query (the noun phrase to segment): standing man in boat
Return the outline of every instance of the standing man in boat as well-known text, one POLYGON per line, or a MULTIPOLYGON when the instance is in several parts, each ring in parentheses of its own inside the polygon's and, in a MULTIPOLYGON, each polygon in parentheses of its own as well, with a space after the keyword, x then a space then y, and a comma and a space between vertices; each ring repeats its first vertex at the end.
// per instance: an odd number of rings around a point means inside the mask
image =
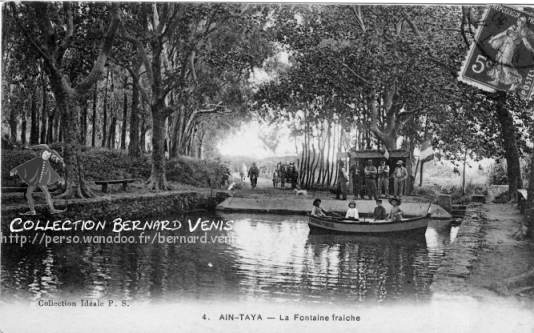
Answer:
POLYGON ((385 160, 381 160, 380 164, 378 167, 378 196, 381 197, 383 192, 386 199, 389 195, 389 174, 390 170, 388 165, 387 165, 385 160))
POLYGON ((336 199, 339 199, 346 200, 347 196, 347 192, 349 180, 349 176, 345 167, 345 163, 343 161, 339 161, 338 165, 338 177, 337 188, 336 199))
POLYGON ((366 166, 364 170, 365 182, 366 190, 367 194, 369 197, 369 199, 374 199, 374 200, 378 199, 377 194, 376 185, 377 173, 377 169, 373 164, 373 160, 369 159, 366 166))
POLYGON ((404 194, 406 185, 406 181, 408 177, 408 173, 406 168, 403 165, 403 161, 399 160, 393 174, 394 182, 394 196, 399 197, 399 198, 404 194))

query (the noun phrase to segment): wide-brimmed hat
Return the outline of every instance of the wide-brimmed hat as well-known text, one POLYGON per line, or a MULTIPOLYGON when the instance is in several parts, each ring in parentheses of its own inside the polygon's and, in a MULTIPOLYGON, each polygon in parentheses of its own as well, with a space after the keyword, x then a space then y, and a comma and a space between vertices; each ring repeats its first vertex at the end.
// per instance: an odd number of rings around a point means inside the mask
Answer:
POLYGON ((393 205, 393 201, 396 201, 398 204, 399 206, 401 203, 401 199, 399 198, 398 198, 395 197, 391 198, 388 200, 391 205, 393 205))
POLYGON ((356 202, 353 200, 351 200, 348 204, 348 205, 350 208, 353 204, 354 207, 356 207, 356 202))
POLYGON ((401 161, 400 159, 399 162, 398 160, 396 164, 398 165, 402 165, 403 163, 402 159, 401 161))

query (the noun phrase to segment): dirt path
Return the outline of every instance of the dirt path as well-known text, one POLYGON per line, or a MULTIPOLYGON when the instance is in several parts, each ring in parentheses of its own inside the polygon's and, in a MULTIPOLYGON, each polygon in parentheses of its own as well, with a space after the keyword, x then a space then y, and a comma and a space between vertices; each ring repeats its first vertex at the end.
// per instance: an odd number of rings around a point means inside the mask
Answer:
POLYGON ((534 241, 529 239, 520 241, 511 237, 518 229, 523 218, 514 204, 487 204, 482 207, 484 215, 487 219, 483 229, 485 234, 481 252, 467 282, 472 285, 476 294, 483 293, 481 288, 492 291, 504 296, 517 296, 521 298, 527 298, 534 299, 534 281, 526 281, 514 286, 507 286, 508 279, 534 269, 534 241))

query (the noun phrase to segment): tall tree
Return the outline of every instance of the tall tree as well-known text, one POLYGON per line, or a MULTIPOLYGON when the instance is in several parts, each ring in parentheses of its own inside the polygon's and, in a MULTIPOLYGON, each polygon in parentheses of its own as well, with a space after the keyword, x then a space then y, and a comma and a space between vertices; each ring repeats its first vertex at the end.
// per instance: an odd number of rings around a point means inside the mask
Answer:
POLYGON ((174 150, 178 152, 184 147, 189 150, 195 125, 201 115, 213 114, 230 109, 230 105, 240 100, 239 85, 232 77, 232 70, 222 70, 220 64, 233 61, 250 65, 263 61, 263 57, 254 57, 258 53, 239 54, 240 51, 251 51, 257 41, 247 40, 253 43, 243 43, 241 38, 246 30, 250 30, 266 19, 265 15, 253 15, 254 9, 247 13, 246 7, 239 5, 187 5, 172 3, 159 3, 155 4, 142 4, 131 8, 129 20, 125 20, 124 39, 134 46, 137 54, 142 61, 143 75, 139 76, 134 71, 130 71, 142 99, 147 104, 150 111, 152 123, 152 172, 148 183, 150 189, 161 190, 169 188, 166 178, 165 167, 164 143, 167 136, 166 125, 169 116, 176 114, 173 123, 174 150))
POLYGON ((44 68, 48 75, 56 105, 62 117, 63 153, 66 165, 65 176, 66 185, 65 190, 59 197, 88 197, 93 195, 85 181, 83 166, 80 160, 80 149, 79 139, 80 99, 89 92, 102 75, 120 20, 118 3, 113 3, 110 8, 104 4, 100 5, 68 2, 58 3, 36 2, 34 3, 9 3, 9 14, 15 21, 20 30, 22 36, 29 46, 37 52, 44 62, 44 68), (105 31, 90 29, 103 25, 107 18, 108 23, 105 31), (100 40, 100 46, 95 48, 90 39, 95 41, 100 40), (95 61, 91 66, 89 58, 94 56, 95 61), (88 58, 86 62, 82 61, 84 55, 88 58))

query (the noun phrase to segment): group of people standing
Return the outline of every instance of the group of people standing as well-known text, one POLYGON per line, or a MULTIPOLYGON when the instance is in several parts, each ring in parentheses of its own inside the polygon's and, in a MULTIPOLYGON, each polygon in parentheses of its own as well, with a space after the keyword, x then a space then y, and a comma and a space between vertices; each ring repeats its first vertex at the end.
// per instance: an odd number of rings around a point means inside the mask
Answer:
POLYGON ((273 173, 273 180, 272 178, 274 188, 280 187, 280 188, 284 189, 286 183, 290 183, 293 190, 297 187, 298 177, 298 171, 293 161, 288 164, 284 164, 281 162, 279 162, 276 167, 273 173))
POLYGON ((390 178, 393 178, 393 196, 398 198, 405 194, 406 184, 408 177, 408 172, 402 160, 396 161, 396 166, 391 174, 390 168, 385 159, 381 160, 378 166, 373 165, 373 160, 369 159, 362 171, 358 163, 352 165, 350 169, 350 177, 343 161, 339 161, 339 173, 338 177, 336 198, 346 200, 350 178, 352 181, 354 200, 360 197, 364 200, 366 195, 369 199, 377 199, 383 196, 387 198, 391 195, 389 188, 390 178))

